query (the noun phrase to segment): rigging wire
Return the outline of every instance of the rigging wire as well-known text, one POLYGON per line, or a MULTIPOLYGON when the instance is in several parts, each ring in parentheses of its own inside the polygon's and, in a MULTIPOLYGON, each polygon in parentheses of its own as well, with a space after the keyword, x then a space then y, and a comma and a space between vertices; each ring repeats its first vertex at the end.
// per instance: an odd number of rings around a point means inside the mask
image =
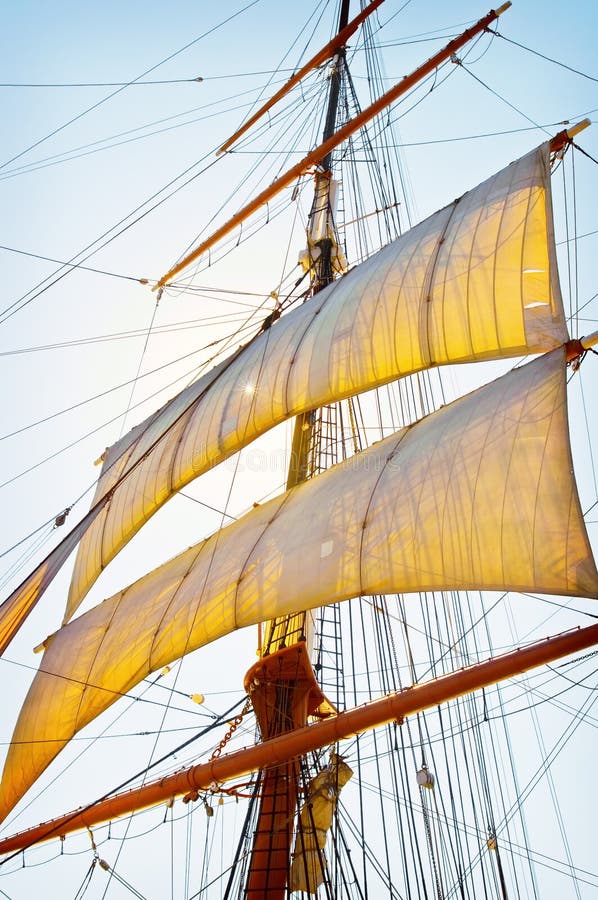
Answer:
MULTIPOLYGON (((132 339, 137 339, 145 335, 145 331, 141 329, 116 332, 48 344, 29 347, 22 347, 0 352, 0 357, 16 356, 30 353, 34 353, 75 348, 97 344, 132 339)), ((216 324, 233 325, 247 322, 246 315, 248 310, 256 310, 254 305, 246 303, 231 301, 226 298, 217 298, 222 303, 231 303, 242 307, 245 316, 241 317, 241 311, 227 312, 212 316, 207 316, 199 319, 183 320, 175 324, 166 324, 153 329, 153 336, 168 335, 178 332, 192 331, 201 328, 205 330, 205 326, 216 324)), ((199 291, 188 291, 203 299, 211 300, 215 299, 199 291)), ((206 349, 218 342, 214 341, 197 349, 194 353, 206 349)), ((168 364, 178 361, 183 357, 179 357, 168 364)), ((254 296, 264 297, 263 292, 254 296)))
POLYGON ((87 891, 94 873, 97 859, 93 858, 89 868, 86 873, 81 884, 75 894, 74 900, 81 900, 81 899, 87 891))
POLYGON ((284 73, 294 73, 296 68, 278 68, 271 70, 258 70, 217 75, 210 75, 176 79, 120 82, 78 82, 56 83, 0 83, 0 88, 69 88, 92 87, 132 87, 163 84, 179 84, 228 79, 236 79, 244 77, 251 77, 284 73))
MULTIPOLYGON (((520 780, 511 733, 507 725, 507 719, 503 715, 505 706, 503 685, 497 683, 488 694, 495 693, 498 699, 498 705, 501 715, 497 724, 502 727, 502 733, 507 752, 506 761, 502 755, 498 756, 494 741, 489 742, 495 762, 495 767, 498 772, 499 763, 505 773, 505 785, 508 770, 516 798, 521 795, 520 780)), ((518 817, 524 841, 526 866, 534 896, 538 897, 538 880, 530 849, 529 827, 525 808, 518 806, 518 817)), ((500 814, 504 818, 506 811, 506 792, 503 786, 503 781, 499 778, 500 804, 500 814)), ((496 844, 497 836, 496 816, 494 812, 488 819, 488 831, 493 836, 496 844)), ((488 619, 484 623, 486 635, 491 646, 491 634, 488 619)), ((507 841, 512 841, 510 823, 506 823, 507 841)), ((526 687, 529 682, 523 682, 526 687)), ((501 832, 501 840, 504 838, 501 832)))
POLYGON ((140 892, 129 882, 117 872, 114 866, 108 866, 107 870, 109 873, 109 880, 103 895, 101 896, 105 897, 107 893, 109 883, 112 877, 139 900, 148 900, 147 896, 140 892))
POLYGON ((36 541, 25 549, 21 554, 3 574, 0 580, 0 589, 4 589, 6 586, 17 573, 29 564, 30 560, 34 558, 40 549, 46 545, 50 539, 53 529, 50 530, 44 534, 39 535, 36 541))
POLYGON ((156 301, 153 309, 150 323, 146 333, 144 344, 140 356, 136 373, 132 381, 128 404, 122 416, 122 421, 119 435, 119 439, 122 437, 127 416, 130 411, 135 389, 140 378, 140 374, 143 363, 152 331, 162 292, 158 291, 156 301))
MULTIPOLYGON (((76 439, 24 470, 0 484, 0 489, 10 484, 53 459, 100 431, 104 428, 120 419, 122 412, 119 413, 95 428, 76 439)), ((161 393, 184 379, 188 379, 191 374, 197 372, 197 366, 194 369, 185 373, 166 385, 159 388, 152 394, 139 401, 129 408, 134 409, 161 394, 161 393)), ((182 359, 194 355, 198 351, 192 351, 182 359)), ((213 360, 208 360, 203 364, 202 368, 204 368, 213 360)), ((243 329, 239 329, 235 334, 235 336, 243 333, 243 329)), ((68 412, 72 409, 68 409, 55 414, 59 416, 63 412, 68 412)), ((173 364, 172 362, 164 364, 163 368, 173 364)), ((90 401, 82 401, 80 405, 90 401)), ((254 327, 252 324, 245 327, 254 327)), ((173 362, 178 362, 178 359, 173 362)), ((96 399, 95 397, 90 400, 96 399)), ((108 393, 114 389, 111 389, 108 393)), ((48 417, 53 418, 54 416, 48 417)))
MULTIPOLYGON (((83 257, 83 261, 87 260, 148 215, 198 177, 210 169, 218 162, 218 158, 213 160, 176 187, 166 196, 155 202, 153 206, 144 209, 161 194, 194 169, 211 154, 207 154, 203 157, 189 166, 143 202, 109 229, 73 256, 62 268, 69 266, 80 256, 89 250, 88 255, 83 257), (137 218, 127 221, 138 213, 137 218)), ((61 273, 61 268, 48 276, 0 312, 0 325, 16 314, 72 272, 72 267, 61 273)))
POLYGON ((211 505, 188 494, 187 494, 182 490, 178 492, 178 495, 197 503, 206 508, 207 508, 221 516, 236 521, 238 517, 226 512, 211 505))
POLYGON ((545 132, 548 135, 550 135, 546 128, 538 123, 533 119, 499 93, 492 88, 480 78, 476 75, 466 66, 460 61, 458 63, 462 68, 471 78, 504 103, 510 108, 531 123, 535 128, 545 132))
POLYGON ((160 61, 129 82, 98 101, 55 129, 0 165, 0 170, 21 157, 50 138, 103 104, 127 88, 183 52, 201 40, 214 32, 256 4, 260 0, 252 0, 245 6, 189 42, 160 61))
POLYGON ((3 245, 0 245, 0 250, 8 251, 14 253, 41 260, 55 263, 61 266, 68 266, 75 268, 124 280, 128 280, 142 284, 148 284, 148 279, 108 271, 90 267, 75 263, 58 260, 53 258, 3 245))
MULTIPOLYGON (((393 144, 385 141, 385 147, 397 149, 474 140, 523 133, 540 129, 544 130, 567 125, 574 121, 588 117, 598 110, 592 109, 587 111, 570 116, 563 120, 520 128, 504 129, 497 131, 469 134, 416 141, 404 141, 393 144)), ((285 150, 278 151, 257 149, 253 150, 236 148, 227 152, 233 154, 246 154, 253 153, 262 155, 277 152, 281 154, 289 152, 285 150)), ((598 162, 573 141, 573 146, 593 161, 598 162)), ((404 98, 393 105, 398 108, 408 98, 404 98)), ((391 121, 397 121, 407 113, 403 113, 391 121)), ((299 150, 293 152, 305 154, 306 150, 299 150)), ((432 73, 427 80, 432 80, 436 77, 432 73)), ((426 83, 425 79, 420 83, 420 87, 426 83)), ((423 100, 418 100, 416 106, 423 100)), ((410 107, 408 113, 415 107, 410 107)))
MULTIPOLYGON (((522 792, 518 793, 517 798, 502 820, 497 825, 497 835, 513 817, 518 811, 524 801, 535 788, 550 765, 562 751, 584 719, 589 710, 598 697, 589 697, 582 706, 582 710, 576 721, 568 726, 553 746, 548 755, 529 780, 522 792)), ((450 900, 451 896, 457 894, 454 888, 447 896, 446 900, 450 900)))
POLYGON ((48 89, 63 88, 112 87, 125 87, 193 83, 205 81, 202 76, 186 78, 157 80, 117 82, 78 82, 56 83, 0 83, 0 88, 50 88, 48 89))
MULTIPOLYGON (((524 127, 488 132, 468 134, 451 137, 446 137, 435 139, 431 139, 416 141, 404 141, 398 144, 391 145, 397 148, 406 148, 444 144, 513 135, 532 131, 552 129, 556 127, 569 125, 571 122, 587 116, 597 110, 593 110, 586 113, 582 113, 557 122, 546 123, 529 127, 524 127)), ((590 231, 588 235, 595 233, 590 231)), ((586 236, 580 234, 580 238, 586 236)))
MULTIPOLYGON (((575 313, 574 311, 575 337, 579 337, 579 280, 580 282, 579 268, 578 241, 574 240, 572 245, 573 267, 573 279, 574 291, 570 301, 574 304, 575 313)), ((572 186, 571 193, 571 220, 574 238, 578 231, 577 205, 578 206, 577 194, 576 163, 576 152, 570 153, 571 177, 572 186)))
POLYGON ((593 162, 598 165, 598 160, 585 151, 585 150, 576 143, 573 143, 574 147, 581 153, 593 162))
MULTIPOLYGON (((123 698, 127 698, 135 703, 144 702, 142 703, 156 706, 163 709, 167 705, 159 701, 145 699, 143 695, 135 695, 128 692, 123 692, 102 688, 98 685, 88 681, 79 680, 65 675, 59 675, 54 672, 46 671, 41 667, 37 668, 25 663, 10 659, 4 656, 0 661, 12 665, 34 672, 39 672, 47 674, 53 677, 86 687, 92 688, 97 688, 112 693, 118 699, 123 698)), ((176 708, 176 711, 188 713, 192 713, 196 716, 205 715, 192 708, 176 708)), ((97 740, 97 736, 90 738, 72 738, 75 740, 97 740)), ((152 687, 155 687, 155 681, 150 682, 144 681, 152 687)), ((28 744, 37 742, 26 741, 28 744)), ((6 746, 6 741, 2 743, 6 746)))
POLYGON ((27 535, 5 550, 0 553, 0 558, 4 557, 30 539, 56 520, 56 516, 52 516, 50 519, 43 523, 27 535))
MULTIPOLYGON (((569 868, 573 869, 573 861, 570 844, 567 835, 551 769, 547 767, 545 772, 548 789, 552 803, 552 808, 561 838, 562 844, 569 868)), ((531 711, 531 716, 537 745, 542 759, 547 759, 546 744, 535 706, 531 711)), ((519 679, 524 688, 528 689, 530 679, 526 673, 519 679)), ((513 617, 509 616, 511 632, 515 640, 516 631, 513 617)), ((578 900, 582 900, 578 884, 574 882, 574 887, 578 900)), ((523 817, 523 808, 520 804, 519 811, 523 817)), ((521 792, 517 790, 517 797, 521 792)), ((534 888, 536 883, 534 877, 534 888)), ((526 840, 526 845, 530 844, 526 840)), ((527 824, 525 828, 527 833, 527 824)))
MULTIPOLYGON (((535 863, 547 868, 553 868, 548 863, 552 863, 557 866, 561 866, 561 869, 553 869, 563 874, 563 869, 567 869, 567 874, 572 874, 582 882, 592 884, 581 877, 583 875, 588 875, 595 879, 595 873, 580 867, 570 867, 564 862, 556 859, 552 856, 548 856, 535 849, 527 849, 503 836, 501 836, 501 843, 507 846, 510 852, 516 853, 527 859, 528 851, 533 856, 535 863)), ((456 829, 466 834, 470 833, 477 838, 483 838, 483 829, 473 829, 464 821, 451 821, 456 829)), ((377 793, 378 789, 376 785, 366 783, 366 788, 373 793, 377 793)), ((457 892, 453 887, 453 893, 457 892)), ((446 822, 451 822, 450 818, 446 822)))
POLYGON ((545 60, 571 72, 594 82, 598 82, 597 78, 557 60, 518 42, 511 38, 507 37, 498 31, 488 28, 495 36, 524 50, 527 52, 545 60))
MULTIPOLYGON (((78 503, 82 500, 85 495, 94 487, 95 482, 92 482, 76 499, 57 516, 54 516, 54 529, 62 526, 66 517, 74 507, 78 503)), ((25 542, 44 528, 52 521, 52 519, 37 528, 28 535, 20 540, 15 544, 0 554, 0 558, 8 554, 25 542)))
MULTIPOLYGON (((99 393, 57 411, 43 418, 3 435, 0 436, 0 442, 43 424, 82 407, 88 404, 121 390, 130 385, 135 385, 136 382, 155 374, 175 365, 224 341, 230 339, 230 334, 188 352, 172 360, 133 378, 129 379, 118 384, 99 393)), ((190 378, 193 372, 197 372, 197 366, 194 367, 167 384, 159 388, 153 393, 139 401, 128 409, 135 409, 157 396, 163 391, 167 390, 185 378, 190 378)), ((101 428, 110 424, 120 418, 125 413, 121 412, 116 416, 98 427, 101 428)), ((246 324, 242 326, 235 332, 235 336, 242 335, 248 326, 247 320, 243 320, 246 324)), ((209 360, 204 364, 206 365, 212 360, 209 360)), ((83 437, 90 437, 88 434, 83 437)), ((5 487, 2 483, 0 487, 5 487)))
POLYGON ((148 123, 118 133, 26 164, 8 169, 0 175, 0 180, 7 180, 64 163, 94 155, 109 150, 192 125, 253 105, 252 101, 241 105, 237 100, 242 96, 255 93, 255 88, 237 94, 232 97, 227 97, 148 123), (210 113, 160 128, 155 128, 142 134, 136 134, 152 127, 181 118, 195 112, 218 106, 232 99, 236 101, 234 106, 222 108, 210 113))
MULTIPOLYGON (((598 498, 598 476, 591 439, 587 441, 587 447, 591 464, 591 470, 593 479, 595 495, 598 498)), ((586 432, 589 438, 591 433, 586 398, 584 388, 584 382, 582 377, 579 381, 581 400, 586 428, 586 432)), ((598 499, 586 511, 586 514, 598 504, 598 499)))

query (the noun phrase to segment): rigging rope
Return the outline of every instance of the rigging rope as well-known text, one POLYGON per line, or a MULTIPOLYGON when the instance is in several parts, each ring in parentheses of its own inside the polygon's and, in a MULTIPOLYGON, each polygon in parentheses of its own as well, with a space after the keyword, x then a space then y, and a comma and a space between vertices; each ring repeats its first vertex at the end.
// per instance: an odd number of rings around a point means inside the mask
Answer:
POLYGON ((220 22, 215 26, 203 33, 146 70, 140 75, 128 82, 122 87, 111 93, 52 131, 0 165, 0 170, 24 155, 50 138, 103 104, 127 88, 169 61, 224 25, 256 4, 259 0, 252 0, 247 5, 220 22))
POLYGON ((136 374, 132 381, 130 394, 128 403, 126 408, 122 415, 122 421, 119 435, 119 439, 122 437, 127 416, 130 410, 136 386, 140 377, 140 372, 148 345, 153 326, 158 309, 159 304, 163 291, 160 289, 157 294, 155 303, 152 314, 150 323, 146 333, 143 347, 140 356, 136 374))
POLYGON ((542 53, 520 43, 511 38, 508 38, 497 30, 487 29, 490 31, 496 36, 511 44, 520 48, 531 54, 535 55, 545 60, 594 82, 598 82, 598 78, 590 75, 584 72, 552 58, 542 53))
MULTIPOLYGON (((0 489, 22 477, 32 471, 38 468, 42 465, 91 436, 116 421, 122 416, 121 412, 105 422, 46 457, 40 461, 0 484, 0 489)), ((193 372, 197 378, 198 371, 196 366, 192 372, 188 372, 172 381, 167 385, 160 388, 152 394, 129 408, 134 409, 151 399, 157 396, 165 390, 176 384, 184 378, 188 379, 193 372)), ((256 327, 249 319, 246 324, 231 335, 226 338, 223 347, 221 347, 219 353, 223 353, 232 340, 232 339, 241 335, 250 328, 256 327)), ((210 363, 217 357, 214 356, 202 363, 199 371, 205 370, 210 363)), ((185 356, 180 358, 183 359, 196 354, 196 349, 185 356)), ((176 360, 158 368, 162 369, 181 360, 176 360)), ((146 454, 152 451, 154 444, 146 452, 146 454)), ((113 389, 103 393, 110 393, 113 389)), ((255 311, 256 313, 259 309, 259 306, 255 311)), ((65 412, 71 411, 68 408, 65 412)), ((89 401, 83 401, 82 404, 89 401)), ((104 396, 102 394, 97 396, 104 396)), ((186 410, 181 413, 184 414, 186 410)), ((264 304, 268 301, 264 301, 264 304)), ((54 418, 52 416, 48 418, 54 418)), ((61 413, 56 414, 60 415, 61 413)))
POLYGON ((0 176, 0 180, 6 180, 64 163, 120 147, 158 135, 202 122, 251 105, 251 103, 239 104, 239 98, 249 94, 254 94, 256 89, 250 89, 231 96, 186 110, 180 113, 149 122, 135 128, 116 133, 104 138, 63 151, 27 164, 7 169, 0 176), (234 106, 221 108, 209 113, 169 125, 163 124, 225 103, 234 99, 234 106), (138 134, 151 127, 153 130, 138 134), (154 128, 158 125, 165 125, 161 128, 154 128))

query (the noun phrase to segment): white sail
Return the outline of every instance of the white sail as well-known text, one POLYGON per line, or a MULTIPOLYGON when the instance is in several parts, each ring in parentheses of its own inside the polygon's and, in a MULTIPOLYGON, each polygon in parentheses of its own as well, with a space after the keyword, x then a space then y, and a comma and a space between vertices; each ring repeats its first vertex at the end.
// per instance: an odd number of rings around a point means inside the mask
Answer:
POLYGON ((546 144, 511 165, 413 229, 264 332, 217 369, 192 385, 107 451, 94 503, 119 486, 82 539, 73 575, 65 620, 69 620, 100 572, 160 506, 187 483, 289 417, 435 365, 548 351, 567 339, 554 253, 549 170, 549 148, 546 144), (133 465, 135 471, 119 483, 133 465))
POLYGON ((564 351, 560 348, 458 400, 317 477, 281 495, 177 557, 67 625, 48 639, 46 652, 16 727, 5 769, 0 810, 5 815, 71 737, 144 677, 183 655, 238 628, 305 608, 312 608, 359 595, 443 589, 515 590, 598 597, 598 576, 591 552, 572 473, 566 406, 564 351))

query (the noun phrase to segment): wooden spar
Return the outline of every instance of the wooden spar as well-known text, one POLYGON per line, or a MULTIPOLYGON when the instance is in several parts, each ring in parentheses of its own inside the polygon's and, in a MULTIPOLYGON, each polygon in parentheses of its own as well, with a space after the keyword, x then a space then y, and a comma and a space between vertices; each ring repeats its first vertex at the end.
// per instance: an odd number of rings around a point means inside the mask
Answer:
POLYGON ((598 330, 589 335, 582 337, 580 340, 581 345, 584 350, 592 349, 598 342, 598 330))
POLYGON ((570 127, 560 132, 551 139, 550 144, 551 152, 558 152, 571 142, 576 135, 591 125, 591 121, 586 118, 570 127))
POLYGON ((373 1, 298 71, 282 87, 221 146, 216 154, 221 154, 230 148, 234 143, 293 87, 302 80, 304 76, 331 57, 337 49, 345 45, 348 39, 352 36, 363 21, 380 6, 383 0, 371 0, 373 1))
POLYGON ((507 9, 512 5, 509 1, 496 10, 492 10, 473 26, 451 41, 440 51, 402 80, 361 113, 347 123, 329 139, 323 142, 289 170, 281 176, 167 272, 151 290, 158 290, 247 218, 308 170, 312 166, 318 165, 329 153, 345 140, 398 98, 404 94, 439 65, 448 59, 479 33, 483 31, 507 9))
POLYGON ((565 343, 566 358, 568 363, 578 359, 588 350, 593 348, 598 342, 598 331, 597 331, 577 339, 571 339, 565 343))
POLYGON ((258 770, 286 764, 291 760, 308 752, 348 738, 367 730, 394 721, 401 722, 406 717, 524 672, 528 670, 598 644, 598 623, 572 632, 567 632, 409 688, 336 715, 322 721, 175 773, 136 789, 109 798, 0 841, 0 854, 22 851, 37 843, 81 829, 90 828, 104 822, 169 800, 178 795, 196 792, 258 770))

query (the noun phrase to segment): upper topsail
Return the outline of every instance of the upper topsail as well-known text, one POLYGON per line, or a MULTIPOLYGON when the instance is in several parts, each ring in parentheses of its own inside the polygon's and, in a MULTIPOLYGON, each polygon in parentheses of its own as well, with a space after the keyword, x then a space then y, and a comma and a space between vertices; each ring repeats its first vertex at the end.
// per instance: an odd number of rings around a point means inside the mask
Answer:
POLYGON ((123 480, 82 540, 74 570, 65 621, 69 619, 102 570, 161 505, 186 484, 275 425, 296 414, 366 390, 429 366, 546 351, 568 339, 555 262, 549 174, 549 144, 544 145, 511 165, 406 233, 306 304, 292 311, 214 371, 199 379, 107 451, 94 502, 105 495, 131 466, 138 463, 129 477, 123 480))

